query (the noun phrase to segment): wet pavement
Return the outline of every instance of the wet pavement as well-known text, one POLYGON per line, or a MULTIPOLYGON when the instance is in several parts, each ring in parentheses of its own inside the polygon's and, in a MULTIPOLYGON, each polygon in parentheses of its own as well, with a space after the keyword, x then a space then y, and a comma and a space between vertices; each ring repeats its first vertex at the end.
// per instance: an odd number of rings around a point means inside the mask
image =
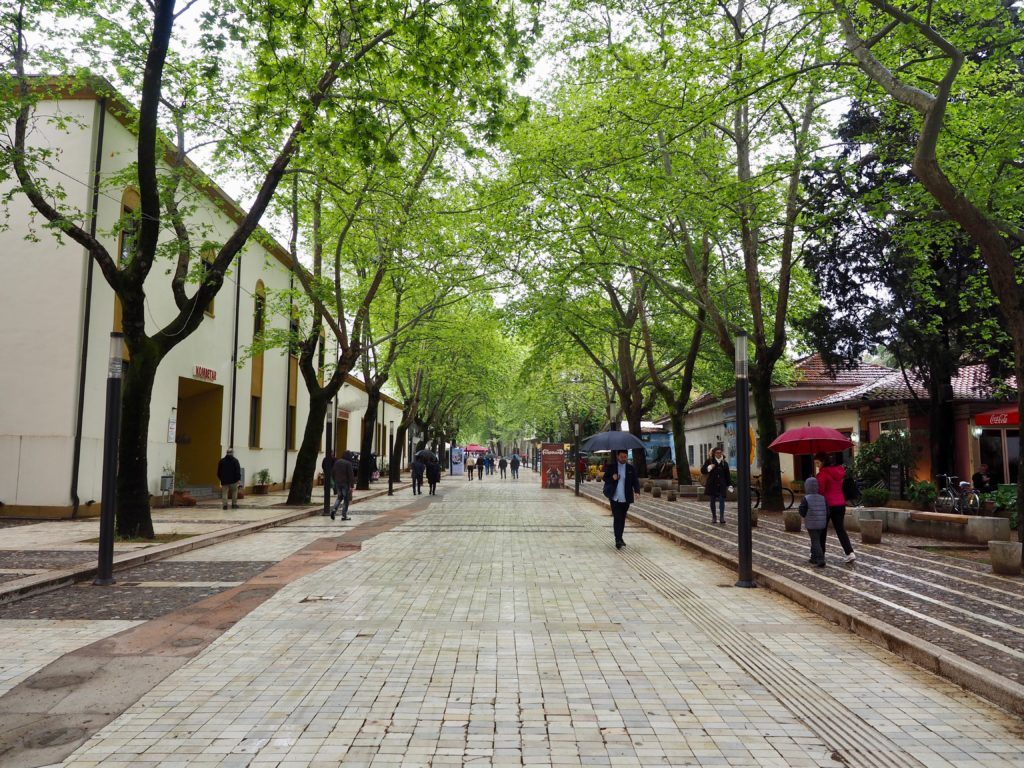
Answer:
MULTIPOLYGON (((442 482, 440 496, 377 497, 358 504, 349 524, 315 515, 118 572, 118 587, 73 586, 0 607, 0 765, 122 768, 505 765, 586 766, 941 766, 1024 766, 1024 729, 1018 718, 767 591, 732 588, 736 572, 631 522, 621 552, 612 547, 610 519, 602 506, 564 491, 540 491, 536 475, 524 471, 521 481, 442 482), (37 610, 29 618, 15 613, 23 605, 37 610)), ((780 520, 763 514, 755 536, 756 566, 832 593, 849 605, 863 584, 880 583, 859 598, 907 617, 923 606, 940 607, 942 591, 921 584, 932 571, 946 591, 976 581, 975 602, 962 603, 947 592, 942 614, 923 623, 932 628, 967 614, 1001 620, 995 595, 1017 596, 1018 579, 993 580, 983 567, 887 540, 881 547, 858 547, 858 563, 817 572, 806 567, 806 534, 784 534, 780 520), (896 595, 914 596, 913 608, 894 601, 896 595)), ((643 498, 632 510, 725 552, 736 529, 701 523, 704 505, 643 498)))

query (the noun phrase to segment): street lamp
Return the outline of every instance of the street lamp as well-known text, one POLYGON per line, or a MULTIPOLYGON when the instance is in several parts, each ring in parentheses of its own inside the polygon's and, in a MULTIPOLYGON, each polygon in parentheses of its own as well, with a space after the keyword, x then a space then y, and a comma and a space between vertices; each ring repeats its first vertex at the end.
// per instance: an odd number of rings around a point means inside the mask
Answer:
POLYGON ((394 420, 389 421, 388 446, 388 496, 393 496, 393 490, 395 471, 394 442, 394 420))
MULTIPOLYGON (((328 404, 325 428, 325 455, 331 455, 334 449, 333 440, 333 425, 334 419, 333 406, 330 401, 328 404)), ((331 490, 333 478, 333 466, 330 466, 325 474, 324 481, 324 500, 323 515, 329 515, 331 506, 331 490)))
POLYGON ((580 469, 580 445, 579 441, 580 435, 580 425, 579 421, 573 421, 574 445, 574 457, 575 465, 574 469, 575 481, 575 495, 579 497, 580 493, 581 474, 580 469))
POLYGON ((750 493, 750 447, 749 424, 749 390, 747 336, 745 332, 741 332, 736 336, 735 349, 736 396, 737 473, 738 493, 738 576, 737 587, 756 587, 752 572, 752 535, 750 493))
POLYGON ((119 434, 121 418, 121 395, 124 360, 124 338, 121 332, 111 332, 107 384, 102 475, 100 527, 97 575, 92 584, 103 586, 115 584, 112 574, 118 462, 119 434))

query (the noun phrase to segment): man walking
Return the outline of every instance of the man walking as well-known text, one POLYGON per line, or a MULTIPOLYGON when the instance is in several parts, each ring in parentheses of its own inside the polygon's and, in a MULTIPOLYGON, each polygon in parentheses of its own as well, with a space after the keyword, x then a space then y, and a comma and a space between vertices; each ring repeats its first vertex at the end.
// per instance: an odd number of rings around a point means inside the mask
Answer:
POLYGON ((511 458, 509 466, 510 466, 512 479, 518 479, 519 475, 519 470, 520 462, 518 454, 513 454, 511 458))
POLYGON ((233 510, 238 508, 238 489, 241 478, 241 469, 238 461, 233 454, 233 450, 228 448, 224 457, 218 463, 217 475, 221 486, 222 509, 228 509, 227 500, 230 495, 233 510))
POLYGON ((506 479, 507 476, 506 471, 508 464, 508 462, 504 456, 503 455, 499 460, 500 479, 506 479))
POLYGON ((334 478, 337 498, 331 512, 331 519, 334 520, 339 506, 341 504, 342 520, 349 520, 347 513, 351 497, 352 487, 355 482, 355 466, 348 460, 350 454, 346 453, 336 459, 332 469, 332 473, 334 478))
POLYGON ((640 487, 636 470, 628 461, 628 450, 619 450, 616 454, 616 461, 607 466, 604 473, 604 484, 603 493, 610 501, 613 518, 613 527, 616 548, 621 549, 624 545, 623 535, 626 517, 630 505, 640 491, 640 487))

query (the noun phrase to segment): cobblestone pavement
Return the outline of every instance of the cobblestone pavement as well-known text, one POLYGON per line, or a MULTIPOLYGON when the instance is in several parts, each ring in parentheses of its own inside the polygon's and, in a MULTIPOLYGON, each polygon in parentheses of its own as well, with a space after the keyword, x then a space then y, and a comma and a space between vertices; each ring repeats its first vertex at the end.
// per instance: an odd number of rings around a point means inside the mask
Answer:
MULTIPOLYGON (((771 591, 732 589, 733 572, 632 524, 623 551, 613 548, 609 517, 589 500, 538 488, 536 476, 524 471, 522 480, 447 484, 426 509, 399 526, 362 541, 362 550, 286 585, 154 687, 60 764, 69 768, 372 766, 527 765, 548 766, 882 766, 912 768, 1024 766, 1021 721, 954 686, 832 626, 771 591)), ((338 529, 322 518, 311 519, 177 558, 173 562, 269 561, 338 529)), ((0 620, 0 638, 14 643, 27 622, 0 620)), ((399 503, 403 499, 369 504, 365 516, 399 503)))
MULTIPOLYGON (((838 541, 830 528, 827 553, 830 567, 821 570, 808 564, 809 545, 807 533, 785 533, 781 513, 761 513, 753 535, 753 566, 776 573, 948 650, 1010 680, 1024 682, 1024 579, 994 575, 987 564, 942 554, 934 545, 947 543, 894 534, 885 536, 881 545, 860 545, 858 533, 850 533, 857 556, 855 563, 844 565, 838 541)), ((727 526, 712 525, 707 504, 694 501, 668 502, 645 494, 630 513, 641 515, 697 541, 736 556, 736 505, 727 505, 727 526)), ((585 483, 582 492, 606 505, 597 483, 585 483)))

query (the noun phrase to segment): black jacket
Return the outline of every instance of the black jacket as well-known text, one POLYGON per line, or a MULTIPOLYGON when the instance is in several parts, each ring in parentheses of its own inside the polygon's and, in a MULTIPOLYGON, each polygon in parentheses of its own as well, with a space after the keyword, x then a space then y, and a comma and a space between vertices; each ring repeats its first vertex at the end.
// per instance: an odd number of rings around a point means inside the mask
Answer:
POLYGON ((427 463, 425 471, 428 482, 435 483, 440 480, 441 472, 441 468, 439 463, 435 461, 427 463))
MULTIPOLYGON (((640 487, 636 470, 632 464, 626 463, 625 492, 626 504, 634 503, 635 498, 635 494, 640 492, 640 487)), ((603 493, 610 501, 613 497, 617 489, 618 481, 612 477, 617 473, 618 467, 617 460, 606 466, 603 477, 604 483, 603 493)))
POLYGON ((230 485, 240 482, 241 478, 241 469, 238 460, 232 455, 225 455, 218 463, 217 475, 219 482, 223 485, 230 485))
POLYGON ((729 466, 727 461, 723 459, 720 463, 712 459, 706 460, 702 467, 701 472, 706 475, 705 484, 705 491, 708 496, 723 496, 727 494, 728 487, 732 486, 732 480, 729 466))

